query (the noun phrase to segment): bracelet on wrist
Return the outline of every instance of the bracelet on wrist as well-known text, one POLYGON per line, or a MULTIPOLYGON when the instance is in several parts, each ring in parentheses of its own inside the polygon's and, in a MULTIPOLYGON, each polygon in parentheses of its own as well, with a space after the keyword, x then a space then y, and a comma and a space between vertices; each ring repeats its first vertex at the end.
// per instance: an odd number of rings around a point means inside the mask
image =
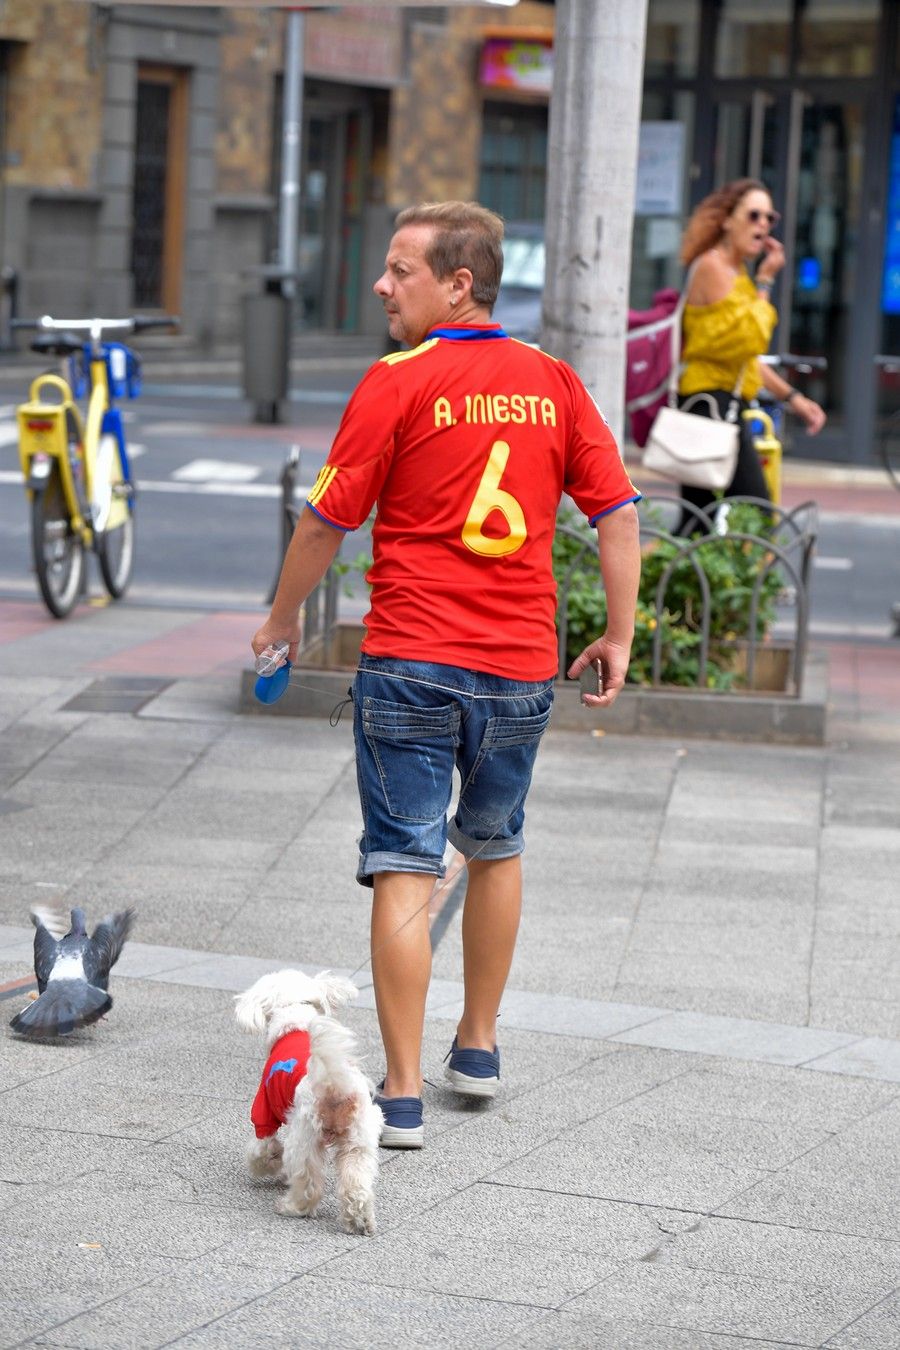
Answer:
POLYGON ((758 290, 762 290, 768 294, 772 289, 774 284, 773 280, 762 278, 758 278, 755 283, 758 290))
POLYGON ((788 391, 782 399, 782 403, 786 406, 790 406, 794 399, 799 396, 799 391, 795 388, 789 387, 788 391))

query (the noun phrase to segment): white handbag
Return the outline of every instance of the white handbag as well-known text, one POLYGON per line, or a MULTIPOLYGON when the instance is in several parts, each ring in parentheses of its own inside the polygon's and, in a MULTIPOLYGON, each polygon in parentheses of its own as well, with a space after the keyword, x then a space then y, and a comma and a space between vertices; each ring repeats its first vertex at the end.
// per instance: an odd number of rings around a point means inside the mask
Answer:
POLYGON ((661 408, 652 425, 642 461, 644 467, 680 484, 716 491, 726 489, 733 479, 738 459, 740 431, 738 419, 741 387, 746 366, 741 367, 724 419, 713 394, 700 393, 690 398, 681 408, 677 406, 677 388, 680 366, 681 316, 685 302, 691 274, 689 273, 678 306, 679 317, 672 329, 672 356, 666 405, 661 408), (690 410, 698 401, 705 401, 709 408, 709 416, 695 414, 690 410))
POLYGON ((734 477, 738 458, 740 430, 736 420, 737 401, 733 400, 723 420, 712 394, 699 394, 682 408, 667 406, 661 408, 652 426, 643 458, 644 467, 684 485, 703 488, 713 491, 726 489, 734 477), (694 414, 689 410, 696 400, 706 399, 712 408, 710 417, 694 414))

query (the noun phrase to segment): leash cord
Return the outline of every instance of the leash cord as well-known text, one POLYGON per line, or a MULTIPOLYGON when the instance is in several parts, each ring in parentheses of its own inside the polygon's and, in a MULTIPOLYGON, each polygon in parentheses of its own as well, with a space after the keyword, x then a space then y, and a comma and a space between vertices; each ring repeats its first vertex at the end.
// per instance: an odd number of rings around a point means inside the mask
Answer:
MULTIPOLYGON (((462 866, 444 877, 437 878, 425 902, 416 909, 349 974, 351 981, 361 971, 371 964, 375 957, 411 922, 425 909, 430 907, 435 900, 451 883, 455 883, 463 869, 462 866)), ((497 836, 512 814, 512 812, 497 826, 491 836, 480 843, 479 847, 471 857, 465 859, 464 867, 477 859, 482 852, 497 836)), ((333 708, 329 718, 330 726, 335 727, 339 724, 344 709, 354 701, 348 690, 348 696, 338 702, 333 708)), ((333 698, 333 691, 290 679, 288 685, 320 696, 333 698)))

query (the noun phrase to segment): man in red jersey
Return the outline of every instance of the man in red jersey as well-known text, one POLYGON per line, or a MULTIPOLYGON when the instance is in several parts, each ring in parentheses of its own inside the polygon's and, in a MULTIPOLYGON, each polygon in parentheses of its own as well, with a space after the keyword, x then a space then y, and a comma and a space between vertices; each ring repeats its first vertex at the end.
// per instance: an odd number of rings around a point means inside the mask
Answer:
POLYGON ((514 951, 520 913, 524 807, 538 744, 549 719, 557 657, 551 547, 560 497, 565 491, 597 529, 608 616, 606 630, 568 669, 573 679, 591 664, 598 671, 598 693, 582 695, 588 706, 609 707, 623 685, 630 655, 640 564, 635 492, 607 425, 574 370, 544 353, 511 340, 490 318, 502 271, 502 221, 477 203, 452 202, 411 207, 398 216, 383 275, 373 288, 385 307, 391 337, 409 346, 376 362, 354 392, 287 552, 270 617, 251 641, 255 652, 285 640, 294 660, 300 636, 299 609, 337 553, 344 532, 358 528, 376 506, 367 631, 353 689, 357 772, 363 820, 357 880, 374 888, 371 938, 376 1004, 388 1065, 378 1101, 385 1115, 383 1146, 422 1147, 421 1058, 425 1000, 431 971, 428 900, 449 840, 467 859, 468 880, 463 920, 465 1003, 445 1072, 455 1092, 468 1097, 491 1097, 500 1079, 494 1026, 514 951), (454 766, 462 784, 454 817, 447 822, 454 766))

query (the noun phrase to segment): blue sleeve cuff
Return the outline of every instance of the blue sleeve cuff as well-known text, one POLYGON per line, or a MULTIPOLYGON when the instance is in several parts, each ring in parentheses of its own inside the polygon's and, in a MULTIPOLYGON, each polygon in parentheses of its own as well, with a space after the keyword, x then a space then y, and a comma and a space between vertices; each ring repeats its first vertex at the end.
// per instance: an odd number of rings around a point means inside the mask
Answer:
POLYGON ((352 527, 348 527, 337 524, 318 510, 308 500, 305 504, 306 508, 310 510, 320 519, 332 528, 343 533, 348 533, 352 532, 352 527))
POLYGON ((598 513, 589 519, 589 524, 593 527, 599 519, 615 511, 628 504, 633 504, 639 502, 642 498, 642 494, 638 493, 637 495, 628 498, 598 513))

